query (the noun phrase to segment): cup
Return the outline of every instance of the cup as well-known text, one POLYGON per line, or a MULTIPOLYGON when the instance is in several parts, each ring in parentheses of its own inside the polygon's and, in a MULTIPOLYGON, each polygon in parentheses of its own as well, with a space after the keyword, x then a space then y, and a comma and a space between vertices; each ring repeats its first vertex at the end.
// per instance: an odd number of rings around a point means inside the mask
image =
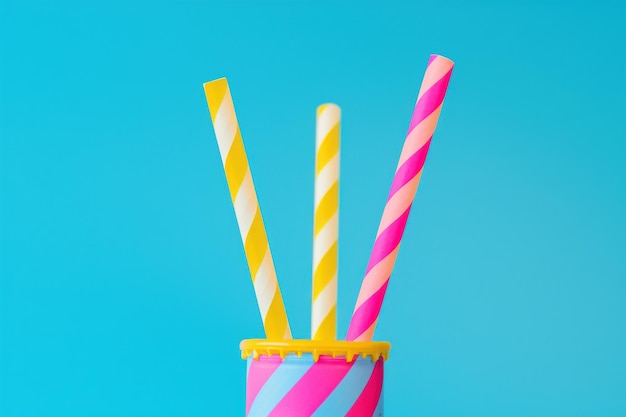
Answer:
POLYGON ((251 339, 242 341, 240 345, 242 356, 247 362, 246 391, 246 417, 383 417, 383 385, 384 363, 392 346, 387 342, 369 342, 251 339))

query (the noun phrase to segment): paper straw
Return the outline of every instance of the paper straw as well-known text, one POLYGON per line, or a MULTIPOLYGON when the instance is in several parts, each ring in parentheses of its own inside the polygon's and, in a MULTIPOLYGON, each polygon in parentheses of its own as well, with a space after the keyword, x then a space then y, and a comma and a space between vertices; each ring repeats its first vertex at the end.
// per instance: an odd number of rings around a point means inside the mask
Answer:
POLYGON ((222 161, 250 271, 267 338, 272 339, 291 339, 291 333, 272 258, 250 170, 227 81, 224 77, 204 84, 205 93, 215 132, 222 161))
POLYGON ((396 258, 409 213, 420 179, 427 154, 442 106, 454 63, 445 57, 432 54, 424 76, 410 125, 376 237, 372 252, 350 324, 346 339, 354 341, 368 341, 372 339, 388 283, 396 258))
POLYGON ((339 160, 340 134, 340 108, 334 104, 325 104, 318 107, 316 125, 316 150, 314 204, 313 280, 312 301, 312 317, 311 336, 313 340, 336 340, 337 271, 338 241, 339 160))

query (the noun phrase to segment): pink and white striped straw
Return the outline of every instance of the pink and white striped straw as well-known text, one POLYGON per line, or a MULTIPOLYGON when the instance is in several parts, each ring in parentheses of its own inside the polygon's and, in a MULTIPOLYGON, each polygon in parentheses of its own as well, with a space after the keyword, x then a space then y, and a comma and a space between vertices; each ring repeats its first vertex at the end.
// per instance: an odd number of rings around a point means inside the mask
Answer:
POLYGON ((376 325, 386 290, 393 268, 412 203, 418 187, 427 154, 438 119, 454 64, 450 59, 437 55, 431 55, 418 96, 410 125, 376 237, 374 245, 347 334, 346 340, 355 341, 371 341, 376 325))

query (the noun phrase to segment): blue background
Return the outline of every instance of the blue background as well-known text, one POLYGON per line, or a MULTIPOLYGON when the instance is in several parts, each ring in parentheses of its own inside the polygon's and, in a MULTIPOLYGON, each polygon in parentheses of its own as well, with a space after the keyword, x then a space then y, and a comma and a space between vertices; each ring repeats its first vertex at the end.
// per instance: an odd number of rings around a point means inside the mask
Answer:
POLYGON ((3 0, 0 12, 1 84, 0 417, 168 416, 243 416, 245 363, 239 358, 238 341, 263 335, 262 328, 202 88, 203 81, 228 76, 295 337, 309 336, 315 107, 333 101, 343 108, 339 297, 339 334, 345 334, 429 53, 439 53, 454 59, 456 66, 375 336, 394 344, 386 369, 387 416, 626 416, 626 123, 625 7, 616 2, 529 1, 518 4, 446 2, 382 3, 149 1, 53 2, 3 0))

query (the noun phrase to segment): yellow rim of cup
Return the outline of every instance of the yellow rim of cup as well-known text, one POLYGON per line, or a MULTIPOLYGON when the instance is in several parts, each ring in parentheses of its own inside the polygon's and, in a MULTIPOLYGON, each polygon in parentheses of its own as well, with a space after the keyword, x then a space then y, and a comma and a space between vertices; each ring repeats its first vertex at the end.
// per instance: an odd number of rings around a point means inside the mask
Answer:
POLYGON ((363 342, 341 341, 301 340, 279 340, 257 339, 250 339, 241 341, 240 346, 243 360, 251 357, 256 360, 262 355, 280 355, 282 360, 289 354, 294 354, 300 357, 305 353, 312 354, 314 361, 318 360, 320 355, 327 355, 336 358, 345 358, 347 362, 352 362, 356 357, 361 356, 365 358, 370 356, 372 361, 376 361, 381 357, 386 361, 392 345, 388 342, 363 342))

